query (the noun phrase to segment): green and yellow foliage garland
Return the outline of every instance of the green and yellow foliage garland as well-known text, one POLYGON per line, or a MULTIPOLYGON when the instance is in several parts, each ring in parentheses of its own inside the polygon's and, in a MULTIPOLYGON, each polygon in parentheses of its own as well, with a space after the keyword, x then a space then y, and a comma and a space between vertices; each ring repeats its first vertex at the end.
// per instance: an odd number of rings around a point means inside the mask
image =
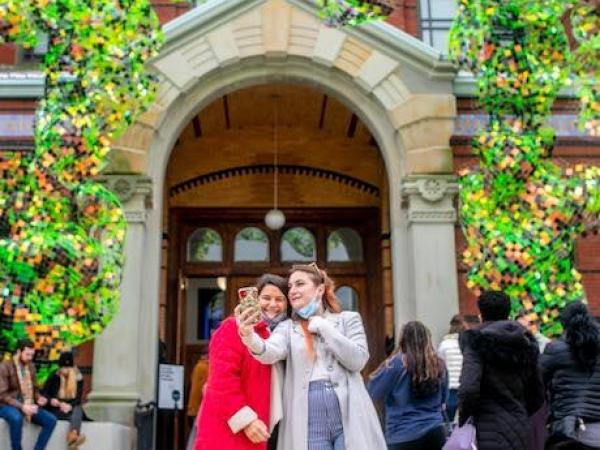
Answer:
POLYGON ((569 0, 547 0, 540 2, 525 0, 460 0, 450 39, 450 52, 460 66, 476 76, 479 103, 489 116, 489 126, 475 137, 472 150, 479 158, 479 166, 461 173, 460 214, 468 246, 463 255, 468 266, 467 285, 477 293, 486 289, 503 289, 512 297, 514 310, 524 308, 532 319, 540 318, 544 333, 555 334, 561 331, 557 316, 566 303, 585 298, 580 274, 574 266, 574 243, 576 238, 590 231, 597 232, 600 209, 600 169, 579 164, 574 167, 564 169, 550 161, 555 139, 554 130, 545 126, 560 88, 573 83, 581 101, 579 126, 593 136, 600 136, 600 20, 598 8, 592 2, 569 0), (571 23, 573 40, 569 42, 564 22, 571 23))
POLYGON ((18 338, 28 337, 33 340, 42 359, 55 360, 63 347, 77 345, 98 335, 107 325, 118 309, 119 289, 123 266, 123 246, 126 227, 120 203, 114 194, 92 179, 103 169, 112 140, 137 118, 153 100, 155 80, 146 73, 144 66, 148 59, 157 54, 162 38, 157 17, 147 0, 0 0, 0 34, 3 42, 13 42, 26 47, 36 46, 41 35, 48 38, 48 51, 42 65, 45 76, 45 94, 35 115, 35 150, 31 152, 0 152, 0 351, 11 352, 18 338))

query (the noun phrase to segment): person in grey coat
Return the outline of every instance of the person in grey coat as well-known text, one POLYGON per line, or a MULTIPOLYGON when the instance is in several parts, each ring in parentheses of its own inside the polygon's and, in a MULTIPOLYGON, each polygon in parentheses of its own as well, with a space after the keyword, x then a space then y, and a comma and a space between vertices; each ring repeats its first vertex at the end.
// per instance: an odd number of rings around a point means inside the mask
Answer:
POLYGON ((236 312, 241 339, 258 361, 270 364, 286 359, 286 371, 284 385, 284 408, 277 449, 285 450, 386 450, 386 444, 377 414, 360 373, 370 358, 365 333, 360 314, 353 312, 342 312, 335 296, 333 282, 315 263, 308 265, 294 265, 289 276, 289 300, 294 311, 292 317, 279 325, 266 341, 254 333, 251 325, 255 319, 253 311, 236 312))

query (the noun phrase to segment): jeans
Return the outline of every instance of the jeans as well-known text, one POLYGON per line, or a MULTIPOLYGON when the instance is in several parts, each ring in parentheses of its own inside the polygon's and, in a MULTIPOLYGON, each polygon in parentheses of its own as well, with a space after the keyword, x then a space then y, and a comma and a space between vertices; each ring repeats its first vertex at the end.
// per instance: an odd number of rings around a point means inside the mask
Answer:
POLYGON ((345 450, 343 426, 340 408, 337 395, 331 382, 327 381, 315 381, 310 383, 308 397, 308 450, 345 450))
MULTIPOLYGON (((11 446, 12 450, 23 450, 21 445, 24 416, 21 411, 14 407, 9 405, 0 407, 0 418, 6 420, 9 426, 11 446)), ((44 450, 56 425, 57 420, 53 415, 44 409, 40 408, 37 413, 31 417, 32 423, 39 425, 41 428, 34 450, 44 450)))
POLYGON ((452 424, 454 420, 457 408, 458 396, 458 389, 449 389, 449 391, 446 408, 448 417, 448 421, 452 424))

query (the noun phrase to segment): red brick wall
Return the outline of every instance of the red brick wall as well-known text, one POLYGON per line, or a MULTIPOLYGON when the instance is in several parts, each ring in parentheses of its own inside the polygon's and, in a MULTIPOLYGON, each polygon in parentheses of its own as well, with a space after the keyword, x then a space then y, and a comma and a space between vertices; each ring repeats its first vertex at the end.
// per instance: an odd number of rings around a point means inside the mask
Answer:
POLYGON ((394 9, 388 20, 389 23, 399 28, 416 37, 419 37, 419 21, 418 0, 392 0, 391 3, 394 9))
MULTIPOLYGON (((576 243, 576 266, 583 276, 583 282, 592 312, 600 317, 600 235, 590 235, 586 237, 578 239, 576 243)), ((563 166, 572 166, 579 163, 600 166, 600 140, 580 137, 566 138, 559 137, 553 155, 553 161, 563 166)), ((478 314, 473 293, 465 286, 465 277, 467 268, 463 264, 460 256, 465 247, 465 243, 460 227, 457 225, 456 232, 457 262, 459 282, 459 295, 460 309, 463 314, 478 314)), ((470 139, 464 136, 455 136, 453 140, 454 168, 457 174, 462 168, 475 165, 477 160, 471 153, 470 139)), ((568 113, 577 114, 577 103, 572 101, 560 101, 554 108, 554 114, 568 113)), ((458 103, 459 113, 472 113, 479 112, 472 100, 460 99, 458 103)))

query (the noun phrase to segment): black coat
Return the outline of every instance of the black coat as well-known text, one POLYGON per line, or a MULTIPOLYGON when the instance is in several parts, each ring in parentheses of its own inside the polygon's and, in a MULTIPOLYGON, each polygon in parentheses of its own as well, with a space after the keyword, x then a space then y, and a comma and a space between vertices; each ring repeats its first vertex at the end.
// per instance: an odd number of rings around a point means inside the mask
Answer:
POLYGON ((598 358, 592 370, 581 367, 571 352, 569 345, 561 338, 547 345, 541 360, 544 380, 549 394, 550 408, 550 423, 570 416, 582 418, 586 422, 600 422, 600 358, 598 358))
POLYGON ((58 398, 58 394, 60 389, 60 376, 57 371, 50 375, 40 393, 48 399, 48 404, 44 407, 47 410, 60 420, 70 420, 71 413, 64 413, 58 408, 50 405, 50 399, 57 399, 62 402, 69 403, 72 407, 81 406, 83 393, 83 379, 79 379, 77 382, 77 389, 75 398, 67 400, 58 398))
POLYGON ((479 329, 469 330, 461 334, 460 341, 463 357, 463 365, 458 397, 460 423, 463 424, 469 417, 473 417, 476 427, 479 450, 528 450, 531 430, 529 417, 542 406, 544 399, 544 390, 540 371, 538 367, 539 348, 534 336, 518 323, 511 321, 485 322, 479 329))

